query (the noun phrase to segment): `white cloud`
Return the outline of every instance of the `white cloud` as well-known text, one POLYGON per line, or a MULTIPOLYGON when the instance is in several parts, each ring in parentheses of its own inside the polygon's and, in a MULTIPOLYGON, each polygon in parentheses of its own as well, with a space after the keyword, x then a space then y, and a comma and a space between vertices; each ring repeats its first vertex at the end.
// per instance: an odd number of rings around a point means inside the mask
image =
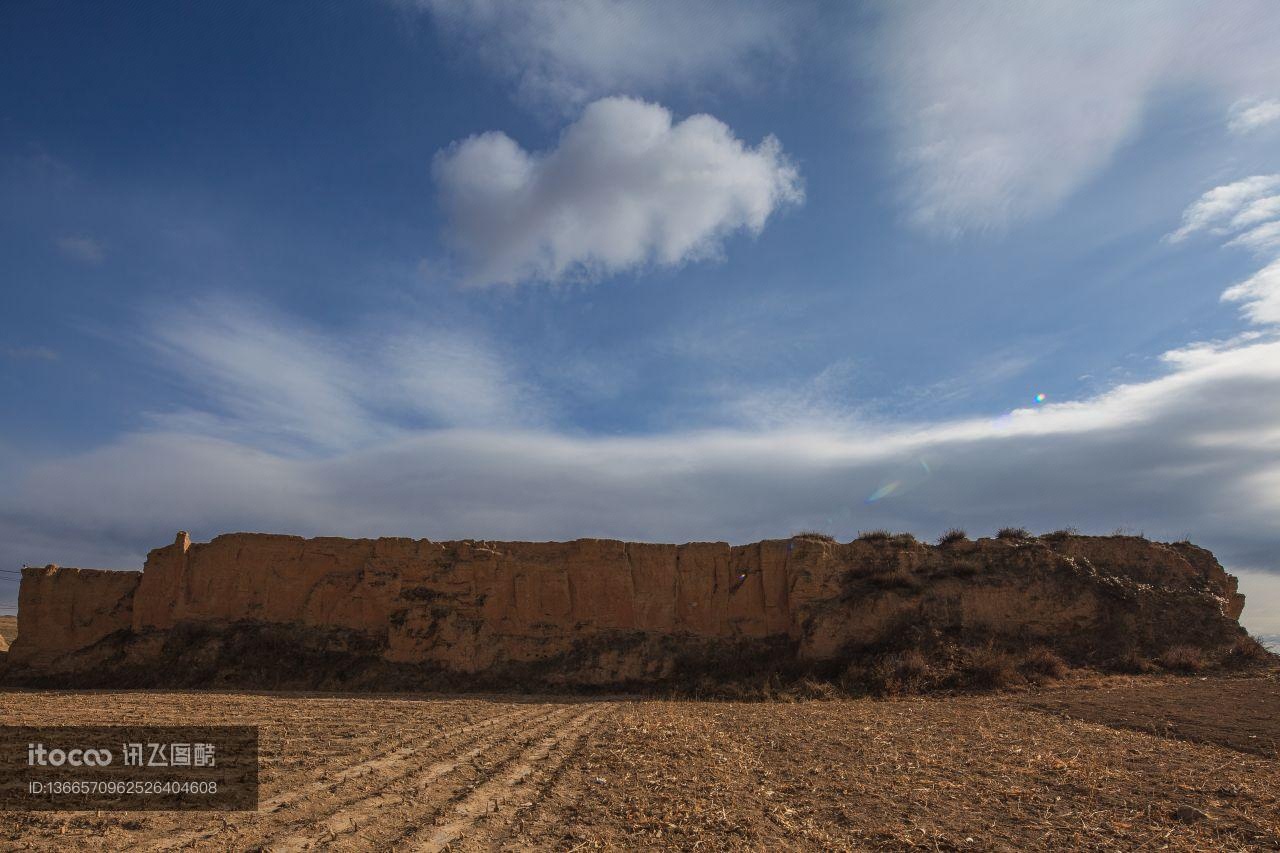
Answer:
POLYGON ((768 69, 790 53, 797 18, 808 14, 792 6, 759 0, 743 0, 730 7, 705 0, 577 0, 567 3, 556 0, 409 0, 408 5, 428 10, 445 35, 516 84, 519 95, 527 101, 562 108, 579 106, 602 95, 623 94, 654 96, 676 88, 696 90, 714 81, 740 87, 767 79, 768 69))
POLYGON ((1280 191, 1280 174, 1252 176, 1208 191, 1184 212, 1182 226, 1166 238, 1176 243, 1201 230, 1220 236, 1235 234, 1224 246, 1245 248, 1260 256, 1273 259, 1269 264, 1247 279, 1225 290, 1221 300, 1242 303, 1242 312, 1249 321, 1261 325, 1280 324, 1280 191))
POLYGON ((1272 219, 1280 219, 1280 194, 1253 199, 1231 218, 1230 228, 1237 229, 1242 228, 1272 219))
POLYGON ((388 320, 372 321, 364 328, 336 336, 283 317, 262 306, 230 301, 209 300, 152 317, 145 337, 162 357, 164 366, 198 394, 187 408, 153 415, 153 422, 163 430, 191 430, 293 453, 344 450, 390 440, 410 429, 426 426, 507 426, 540 422, 542 408, 478 329, 414 327, 388 320))
POLYGON ((1171 91, 1192 92, 1229 103, 1246 93, 1280 89, 1280 18, 1267 0, 1246 0, 1213 6, 1195 2, 1082 3, 1066 0, 1013 4, 995 1, 959 4, 940 2, 896 6, 871 50, 883 85, 883 96, 908 176, 907 203, 917 224, 945 232, 1000 228, 1051 210, 1106 167, 1118 149, 1136 133, 1155 100, 1171 91))
POLYGON ((1280 174, 1253 176, 1211 189, 1204 194, 1184 211, 1181 227, 1166 238, 1172 242, 1179 242, 1195 232, 1212 228, 1218 234, 1259 221, 1257 213, 1272 206, 1276 197, 1271 194, 1280 189, 1280 174), (1224 219, 1230 224, 1223 227, 1224 219))
POLYGON ((841 49, 852 51, 854 66, 873 68, 906 179, 904 198, 914 222, 944 233, 1000 228, 1049 212, 1106 167, 1120 148, 1137 134, 1153 106, 1170 94, 1193 95, 1229 112, 1229 126, 1237 133, 1262 127, 1280 113, 1280 101, 1256 96, 1280 90, 1280 20, 1267 0, 1237 0, 1212 6, 1193 0, 1138 0, 1118 4, 1056 0, 1017 4, 988 0, 957 4, 939 0, 887 6, 873 19, 835 15, 813 3, 780 4, 757 0, 729 5, 702 0, 400 0, 429 11, 445 36, 515 83, 525 102, 571 109, 603 95, 621 94, 657 97, 677 89, 695 92, 768 80, 803 52, 807 62, 819 62, 841 49), (848 21, 873 22, 862 39, 850 38, 848 21))
POLYGON ((1256 253, 1267 253, 1273 250, 1280 249, 1280 220, 1266 222, 1240 234, 1227 243, 1228 246, 1238 246, 1250 249, 1256 253))
MULTIPOLYGON (((238 528, 312 534, 558 539, 589 535, 664 541, 717 538, 741 542, 815 526, 849 538, 859 529, 886 526, 932 536, 955 524, 976 533, 1015 523, 1046 530, 1070 524, 1098 533, 1125 526, 1165 539, 1186 535, 1215 550, 1227 564, 1271 571, 1280 543, 1274 523, 1280 500, 1280 341, 1254 335, 1232 342, 1191 346, 1169 354, 1164 376, 1118 387, 1096 397, 1014 412, 1007 416, 932 423, 791 425, 625 437, 593 437, 517 427, 395 429, 385 440, 316 455, 261 448, 250 431, 238 436, 202 432, 198 422, 126 435, 88 452, 40 461, 12 456, 0 465, 13 470, 0 504, 0 560, 102 565, 169 540, 176 529, 191 529, 199 538, 238 528), (899 483, 882 501, 866 502, 889 483, 899 483)), ((377 385, 383 363, 361 359, 332 379, 339 397, 353 377, 377 385)), ((314 444, 328 439, 330 426, 314 421, 314 444)), ((1255 630, 1280 631, 1280 626, 1254 621, 1255 630)))
POLYGON ((105 243, 95 238, 82 235, 68 235, 57 239, 57 245, 64 255, 79 262, 94 266, 101 264, 105 258, 105 243))
POLYGON ((1280 120, 1280 99, 1261 100, 1254 99, 1239 101, 1231 107, 1228 126, 1231 132, 1238 134, 1249 133, 1276 122, 1280 120))
POLYGON ((48 346, 19 346, 10 348, 5 352, 9 358, 20 360, 33 360, 51 362, 57 362, 60 358, 60 352, 48 346))
POLYGON ((1250 321, 1260 324, 1280 324, 1280 259, 1277 259, 1248 279, 1226 290, 1221 296, 1224 301, 1244 303, 1243 313, 1250 321))
POLYGON ((695 115, 674 124, 670 112, 658 105, 627 98, 607 98, 591 103, 577 121, 566 128, 555 149, 531 154, 502 132, 490 132, 463 140, 437 155, 434 171, 455 244, 471 264, 470 282, 480 284, 594 278, 653 264, 671 266, 716 255, 724 239, 738 230, 758 234, 776 209, 803 200, 798 173, 772 136, 753 148, 738 140, 724 123, 708 115, 695 115))

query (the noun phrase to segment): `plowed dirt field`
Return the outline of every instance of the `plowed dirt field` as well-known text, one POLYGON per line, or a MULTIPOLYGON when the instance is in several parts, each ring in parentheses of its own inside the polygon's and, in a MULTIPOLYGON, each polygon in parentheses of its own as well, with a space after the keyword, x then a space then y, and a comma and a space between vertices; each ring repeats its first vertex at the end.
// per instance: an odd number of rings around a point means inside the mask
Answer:
POLYGON ((1096 849, 1145 846, 1166 849, 1280 849, 1280 688, 1273 679, 1135 678, 1018 694, 917 699, 747 703, 486 696, 451 697, 191 692, 9 692, 0 694, 0 716, 11 724, 234 723, 261 727, 261 798, 257 813, 0 813, 0 847, 5 849, 290 850, 691 849, 1096 849))

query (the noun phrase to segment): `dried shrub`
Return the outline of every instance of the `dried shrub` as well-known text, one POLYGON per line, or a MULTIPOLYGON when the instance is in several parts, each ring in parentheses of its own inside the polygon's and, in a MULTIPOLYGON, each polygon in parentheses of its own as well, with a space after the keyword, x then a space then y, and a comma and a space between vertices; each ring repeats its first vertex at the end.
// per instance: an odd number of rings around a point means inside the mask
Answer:
POLYGON ((828 682, 812 678, 806 677, 795 684, 792 691, 798 698, 807 700, 818 699, 828 700, 838 698, 840 694, 837 688, 828 682))
POLYGON ((874 542, 891 540, 893 534, 889 530, 883 529, 877 529, 869 531, 863 531, 859 533, 857 539, 860 541, 874 542))
POLYGON ((1040 646, 1032 649, 1024 656, 1019 666, 1020 672, 1029 679, 1037 682, 1044 681, 1059 680, 1067 673, 1068 667, 1061 657, 1046 647, 1040 646))
POLYGON ((1262 644, 1252 637, 1246 636, 1240 636, 1225 653, 1222 661, 1223 665, 1230 669, 1245 669, 1273 663, 1277 660, 1262 644))
POLYGON ((1185 645, 1179 645, 1166 650, 1157 660, 1160 666, 1167 670, 1187 674, 1196 673, 1205 668, 1205 661, 1201 650, 1193 646, 1185 645))
POLYGON ((908 532, 896 533, 891 538, 896 544, 912 544, 917 541, 913 533, 908 532))
POLYGON ((802 539, 813 540, 830 543, 836 542, 835 538, 828 534, 819 531, 809 530, 804 530, 793 534, 792 539, 802 539))
POLYGON ((921 692, 926 686, 930 670, 929 664, 923 654, 917 650, 911 649, 904 651, 886 655, 877 660, 868 670, 853 670, 873 693, 883 696, 893 696, 911 694, 921 692))
POLYGON ((966 531, 958 528, 950 528, 938 540, 938 545, 943 546, 967 540, 968 538, 966 531))
POLYGON ((1006 527, 1000 529, 997 533, 996 538, 1001 539, 1027 539, 1031 538, 1031 534, 1027 529, 1019 527, 1006 527))
POLYGON ((1006 652, 991 648, 977 650, 971 653, 963 668, 964 681, 970 688, 993 690, 1011 687, 1019 683, 1020 679, 1014 658, 1006 652))
POLYGON ((920 651, 912 649, 896 654, 896 673, 899 678, 910 681, 919 681, 929 674, 929 666, 927 660, 920 651))
POLYGON ((1080 532, 1077 528, 1071 527, 1065 527, 1045 534, 1040 538, 1050 541, 1058 542, 1066 540, 1074 536, 1078 536, 1080 532))
POLYGON ((1127 674, 1143 674, 1151 672, 1154 668, 1150 661, 1149 661, 1135 650, 1128 650, 1109 661, 1106 668, 1113 672, 1127 674))

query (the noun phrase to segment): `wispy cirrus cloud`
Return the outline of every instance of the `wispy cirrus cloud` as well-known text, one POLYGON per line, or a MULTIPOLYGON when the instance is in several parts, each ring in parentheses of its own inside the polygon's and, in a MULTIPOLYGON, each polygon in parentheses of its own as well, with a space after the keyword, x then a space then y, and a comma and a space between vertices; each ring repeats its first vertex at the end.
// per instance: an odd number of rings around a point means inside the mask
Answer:
POLYGON ((1219 237, 1231 236, 1224 246, 1248 249, 1258 256, 1271 259, 1269 263, 1247 279, 1228 288, 1222 294, 1223 301, 1239 303, 1246 320, 1261 325, 1280 324, 1280 173, 1252 176, 1208 190, 1183 213, 1183 225, 1167 237, 1170 242, 1181 242, 1197 232, 1207 232, 1219 237))
POLYGON ((60 358, 59 352, 51 347, 39 345, 33 346, 18 346, 9 348, 4 352, 9 358, 17 360, 28 360, 50 362, 57 362, 60 358))
MULTIPOLYGON (((915 224, 946 233, 1003 228, 1048 213, 1106 168, 1120 147, 1136 135, 1157 99, 1172 92, 1192 93, 1228 104, 1255 92, 1280 90, 1280 19, 1265 0, 1243 0, 1211 7, 1193 2, 1074 3, 1049 1, 1029 4, 928 2, 902 5, 890 10, 869 51, 904 169, 904 201, 915 224)), ((1258 124, 1269 114, 1270 106, 1235 114, 1236 127, 1258 124)))
POLYGON ((180 312, 155 313, 143 338, 162 358, 167 372, 190 396, 189 406, 150 414, 156 428, 172 432, 193 431, 287 453, 337 452, 393 440, 414 428, 463 426, 506 427, 540 423, 545 413, 541 403, 480 328, 441 328, 373 317, 360 329, 347 329, 340 335, 299 321, 260 304, 230 299, 208 299, 180 312))
POLYGON ((619 94, 656 96, 675 89, 700 91, 712 83, 743 88, 769 80, 768 71, 791 56, 800 22, 809 17, 805 7, 756 0, 744 0, 730 6, 706 0, 582 0, 566 4, 555 0, 403 0, 402 5, 427 11, 451 42, 466 44, 468 52, 513 83, 521 100, 557 111, 572 110, 600 96, 619 94))
POLYGON ((738 139, 724 123, 706 114, 677 121, 662 106, 629 98, 607 98, 591 103, 549 152, 528 152, 503 132, 488 132, 464 140, 437 154, 434 172, 455 245, 467 260, 471 284, 490 284, 598 278, 651 264, 668 267, 716 255, 727 237, 740 231, 758 235, 775 211, 804 199, 798 171, 772 136, 753 148, 738 139))
POLYGON ((1236 0, 1210 8, 1193 0, 1142 0, 1121 4, 1082 4, 1058 0, 1013 6, 994 0, 955 4, 940 0, 884 7, 875 17, 843 18, 816 4, 673 2, 666 0, 590 0, 578 3, 505 0, 405 0, 410 8, 425 9, 448 39, 462 43, 496 73, 514 82, 523 102, 556 111, 571 110, 603 95, 661 96, 673 90, 704 94, 772 76, 796 60, 826 63, 843 53, 856 70, 871 70, 901 171, 903 203, 912 222, 945 234, 1001 229, 1049 213, 1104 170, 1123 146, 1137 136, 1162 98, 1175 94, 1214 101, 1225 112, 1233 135, 1258 131, 1280 117, 1280 21, 1265 0, 1236 0), (869 25, 861 37, 850 25, 869 25))
POLYGON ((103 241, 93 237, 84 235, 68 235, 58 238, 56 243, 60 251, 66 256, 79 262, 93 266, 100 265, 106 258, 106 247, 103 241))
MULTIPOLYGON (((191 328, 179 329, 161 345, 179 355, 175 376, 196 396, 185 418, 161 419, 85 452, 45 458, 3 458, 11 486, 0 499, 0 561, 129 566, 180 528, 204 537, 236 528, 319 534, 536 539, 599 536, 662 541, 716 538, 745 541, 814 526, 847 537, 861 528, 886 526, 931 535, 958 523, 976 533, 1013 523, 1049 530, 1069 523, 1097 533, 1124 526, 1167 538, 1189 535, 1235 567, 1272 571, 1278 541, 1272 523, 1280 506, 1280 341, 1257 333, 1232 341, 1192 345, 1165 354, 1161 375, 1092 396, 990 417, 931 422, 867 422, 846 416, 824 421, 813 406, 829 376, 810 389, 796 417, 719 430, 679 430, 635 436, 596 436, 514 421, 483 422, 462 411, 433 423, 410 424, 388 400, 409 388, 401 378, 422 366, 418 357, 380 347, 340 356, 307 326, 232 317, 207 338, 181 345, 191 328), (278 363, 292 390, 255 374, 278 363)), ((413 407, 430 412, 466 404, 449 389, 471 388, 476 368, 469 357, 434 361, 444 393, 412 396, 413 407)), ((522 393, 500 368, 490 386, 496 412, 513 412, 522 393)), ((1280 630, 1258 621, 1254 630, 1280 630)))

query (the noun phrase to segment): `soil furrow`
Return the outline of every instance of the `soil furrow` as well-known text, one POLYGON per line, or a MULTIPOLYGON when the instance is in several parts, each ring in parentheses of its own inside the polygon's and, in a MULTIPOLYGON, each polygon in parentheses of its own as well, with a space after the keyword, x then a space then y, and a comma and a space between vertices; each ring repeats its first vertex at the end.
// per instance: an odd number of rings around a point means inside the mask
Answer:
MULTIPOLYGON (((524 801, 524 797, 533 789, 539 776, 548 777, 572 754, 573 748, 598 723, 599 717, 612 706, 599 703, 576 715, 565 725, 537 741, 509 763, 500 775, 496 774, 474 788, 450 810, 446 824, 428 827, 396 846, 419 851, 442 851, 466 835, 481 835, 479 823, 492 819, 504 825, 514 819, 514 811, 507 806, 524 801)), ((470 842, 480 844, 479 837, 471 837, 470 842)), ((500 827, 485 827, 485 831, 494 831, 500 827)))
POLYGON ((262 799, 275 811, 213 813, 88 810, 0 812, 0 849, 144 850, 158 846, 205 850, 321 849, 335 851, 421 849, 469 853, 498 850, 681 849, 717 850, 946 849, 953 850, 1280 849, 1280 790, 1272 751, 1240 749, 1276 736, 1276 682, 1274 677, 1197 679, 1138 676, 1076 682, 1020 694, 794 702, 609 701, 584 697, 256 694, 136 691, 0 692, 0 715, 8 721, 49 725, 235 723, 261 726, 262 799), (1129 727, 1152 721, 1155 735, 1129 727))
POLYGON ((403 833, 406 811, 421 811, 422 802, 446 801, 469 784, 464 778, 432 795, 432 787, 469 766, 483 765, 482 772, 495 765, 495 760, 484 760, 496 755, 499 765, 508 749, 515 751, 525 742, 536 739, 542 732, 559 728, 571 709, 560 707, 462 744, 468 749, 435 756, 439 759, 429 764, 417 763, 368 796, 345 803, 325 816, 308 818, 306 825, 287 835, 268 839, 263 845, 273 851, 295 851, 339 847, 349 843, 359 849, 380 846, 372 841, 378 833, 394 837, 403 833))
POLYGON ((247 839, 281 831, 279 824, 292 825, 307 818, 306 812, 328 804, 333 809, 334 794, 343 786, 356 785, 355 791, 345 790, 338 796, 337 808, 361 796, 370 786, 384 787, 413 772, 417 758, 438 755, 441 747, 456 748, 457 738, 463 738, 462 746, 466 746, 468 736, 511 725, 526 725, 546 717, 551 713, 544 708, 522 708, 444 731, 433 732, 392 751, 382 753, 352 766, 335 770, 337 762, 327 764, 320 768, 322 778, 293 788, 262 802, 257 812, 229 815, 217 825, 160 840, 149 849, 156 850, 171 850, 200 844, 228 834, 236 838, 235 846, 241 847, 247 839))

